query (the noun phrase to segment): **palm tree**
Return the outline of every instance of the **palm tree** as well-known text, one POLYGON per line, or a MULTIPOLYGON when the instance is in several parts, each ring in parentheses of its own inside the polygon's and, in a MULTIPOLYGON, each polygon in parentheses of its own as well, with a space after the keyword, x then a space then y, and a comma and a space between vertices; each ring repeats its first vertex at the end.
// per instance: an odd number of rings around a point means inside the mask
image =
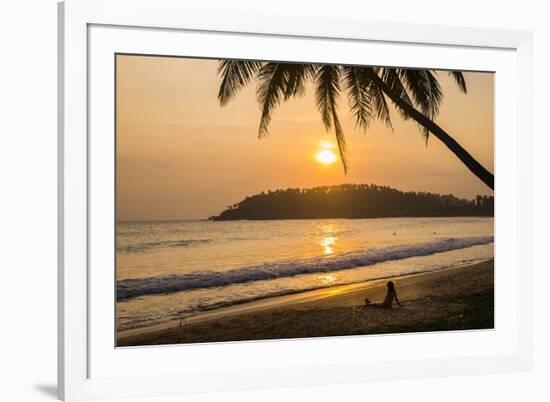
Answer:
MULTIPOLYGON (((304 94, 307 81, 312 81, 315 86, 315 99, 324 125, 327 130, 334 128, 335 134, 344 171, 348 171, 345 136, 340 123, 337 111, 337 99, 343 91, 347 91, 350 109, 354 116, 357 126, 366 131, 374 119, 379 119, 392 129, 388 98, 404 119, 412 119, 417 122, 427 142, 431 133, 446 145, 464 164, 472 172, 490 188, 494 189, 494 175, 486 169, 465 149, 434 121, 438 113, 443 94, 435 70, 314 64, 267 62, 239 60, 220 60, 218 70, 221 80, 218 97, 221 105, 225 105, 234 97, 237 92, 253 80, 257 80, 257 98, 262 111, 258 134, 260 138, 268 134, 268 128, 273 111, 281 102, 304 94)), ((450 71, 450 74, 462 92, 467 93, 466 80, 461 72, 450 71)))

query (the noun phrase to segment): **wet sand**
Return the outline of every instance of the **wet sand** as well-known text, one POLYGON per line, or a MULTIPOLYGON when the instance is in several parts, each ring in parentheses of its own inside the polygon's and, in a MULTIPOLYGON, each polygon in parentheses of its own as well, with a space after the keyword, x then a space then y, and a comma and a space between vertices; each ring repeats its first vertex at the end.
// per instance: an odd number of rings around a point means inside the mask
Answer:
POLYGON ((117 338, 117 346, 136 346, 149 345, 291 338, 434 331, 443 330, 489 329, 494 327, 494 265, 492 260, 482 263, 425 273, 393 278, 402 305, 388 310, 364 306, 364 300, 367 296, 371 301, 382 301, 386 291, 386 279, 336 287, 271 298, 203 313, 180 321, 174 321, 152 327, 142 328, 120 332, 117 338))

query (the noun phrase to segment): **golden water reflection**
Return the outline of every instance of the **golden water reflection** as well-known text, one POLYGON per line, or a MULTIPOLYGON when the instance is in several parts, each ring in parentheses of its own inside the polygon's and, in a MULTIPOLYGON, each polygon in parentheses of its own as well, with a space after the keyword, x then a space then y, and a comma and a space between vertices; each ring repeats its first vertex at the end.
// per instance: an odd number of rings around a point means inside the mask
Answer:
POLYGON ((318 278, 320 279, 322 284, 330 284, 336 281, 336 276, 332 274, 324 274, 326 275, 322 275, 318 278))
POLYGON ((322 248, 325 255, 329 255, 334 253, 334 247, 338 239, 338 228, 336 224, 330 223, 326 223, 318 226, 321 236, 319 243, 322 248))
POLYGON ((323 248, 326 255, 331 254, 335 251, 334 250, 332 246, 334 245, 336 241, 336 237, 330 236, 326 236, 321 239, 320 244, 323 248))

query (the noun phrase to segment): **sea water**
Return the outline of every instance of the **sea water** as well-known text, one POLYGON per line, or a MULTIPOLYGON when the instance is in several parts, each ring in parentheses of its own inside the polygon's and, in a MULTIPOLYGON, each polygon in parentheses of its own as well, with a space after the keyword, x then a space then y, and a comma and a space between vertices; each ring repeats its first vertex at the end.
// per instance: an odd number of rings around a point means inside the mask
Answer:
POLYGON ((217 221, 118 222, 117 227, 116 289, 117 293, 117 324, 118 330, 154 325, 170 320, 183 318, 205 311, 262 298, 339 285, 430 271, 487 260, 493 257, 493 218, 456 218, 392 218, 348 220, 342 219, 254 221, 217 221))

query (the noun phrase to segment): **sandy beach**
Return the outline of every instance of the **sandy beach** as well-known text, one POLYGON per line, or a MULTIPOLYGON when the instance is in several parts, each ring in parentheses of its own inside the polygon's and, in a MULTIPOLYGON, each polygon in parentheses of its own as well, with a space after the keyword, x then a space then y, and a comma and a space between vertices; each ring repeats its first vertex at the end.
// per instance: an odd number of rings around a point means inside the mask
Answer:
POLYGON ((387 279, 334 287, 271 298, 203 313, 180 321, 173 321, 152 327, 142 328, 118 332, 117 346, 131 346, 269 339, 299 338, 328 336, 457 330, 493 328, 494 295, 494 262, 490 260, 479 264, 450 268, 437 271, 393 278, 402 306, 391 309, 378 309, 365 306, 363 301, 366 297, 373 301, 382 301, 385 295, 387 279))

